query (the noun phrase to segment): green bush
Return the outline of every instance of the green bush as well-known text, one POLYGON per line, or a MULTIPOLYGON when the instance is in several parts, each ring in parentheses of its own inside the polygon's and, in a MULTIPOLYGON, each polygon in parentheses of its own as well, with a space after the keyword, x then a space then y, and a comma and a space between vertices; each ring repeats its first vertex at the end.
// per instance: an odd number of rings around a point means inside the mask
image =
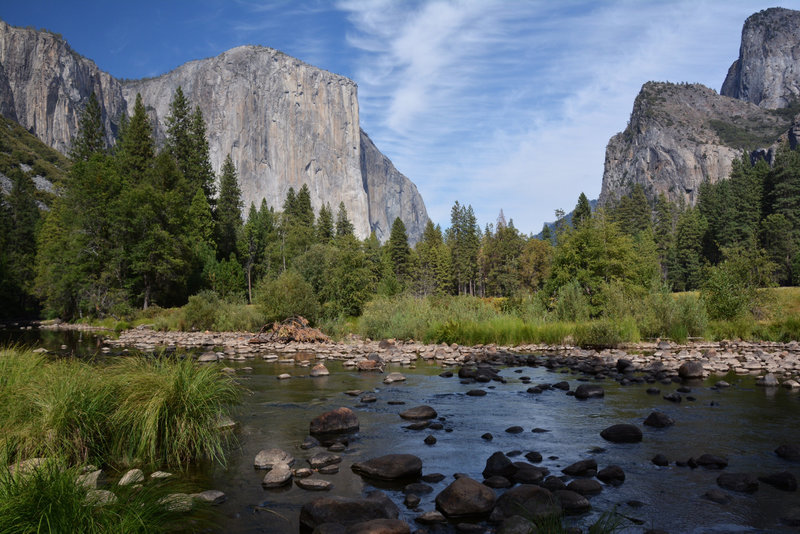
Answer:
POLYGON ((555 309, 554 309, 557 319, 561 321, 585 321, 590 317, 591 307, 589 299, 578 282, 573 280, 559 288, 556 295, 555 309))
POLYGON ((183 316, 185 329, 194 330, 210 330, 214 328, 214 325, 221 302, 218 296, 215 292, 209 290, 205 290, 188 298, 188 302, 183 309, 183 316))
POLYGON ((582 347, 603 348, 615 347, 623 342, 634 342, 639 341, 639 333, 634 320, 630 317, 622 320, 611 320, 605 319, 592 321, 576 325, 574 333, 574 338, 575 344, 582 347))
POLYGON ((287 270, 274 280, 264 280, 259 284, 256 294, 256 303, 267 322, 284 320, 289 317, 300 315, 309 320, 312 324, 316 322, 320 314, 320 305, 310 284, 303 279, 301 275, 294 271, 287 270))

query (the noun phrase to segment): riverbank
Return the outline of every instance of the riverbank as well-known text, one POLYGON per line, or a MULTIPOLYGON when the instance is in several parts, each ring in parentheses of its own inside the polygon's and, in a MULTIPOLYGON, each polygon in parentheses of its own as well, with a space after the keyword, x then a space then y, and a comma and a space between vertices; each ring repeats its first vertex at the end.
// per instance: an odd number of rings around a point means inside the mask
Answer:
POLYGON ((702 341, 679 344, 667 342, 645 342, 621 345, 617 348, 594 350, 565 345, 529 344, 513 346, 486 345, 426 344, 413 341, 391 340, 376 341, 352 336, 341 342, 315 343, 254 343, 255 334, 247 332, 164 332, 143 328, 122 331, 118 338, 104 340, 108 350, 130 348, 146 351, 189 349, 214 353, 219 359, 238 360, 261 358, 268 360, 293 359, 296 354, 313 354, 316 359, 340 360, 352 366, 374 354, 387 363, 412 366, 418 358, 446 366, 453 366, 474 362, 489 362, 513 365, 528 362, 530 354, 540 356, 534 363, 571 366, 580 365, 583 369, 614 367, 620 359, 629 361, 633 370, 652 371, 662 370, 676 372, 685 362, 698 362, 702 364, 704 375, 733 373, 760 375, 770 372, 789 387, 800 387, 800 342, 716 342, 702 341))

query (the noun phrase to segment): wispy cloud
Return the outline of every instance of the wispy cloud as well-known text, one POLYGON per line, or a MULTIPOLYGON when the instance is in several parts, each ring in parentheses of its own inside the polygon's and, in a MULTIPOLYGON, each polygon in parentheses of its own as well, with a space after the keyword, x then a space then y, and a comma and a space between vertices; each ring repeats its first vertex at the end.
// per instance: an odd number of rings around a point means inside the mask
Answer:
POLYGON ((525 231, 537 231, 555 208, 572 209, 581 190, 591 197, 599 195, 605 146, 611 135, 623 129, 640 86, 647 80, 696 81, 718 88, 730 63, 736 58, 741 25, 746 17, 767 4, 690 1, 667 3, 619 2, 615 3, 575 2, 548 4, 542 2, 468 1, 393 2, 385 0, 343 0, 337 4, 352 25, 346 40, 358 53, 355 78, 359 83, 363 125, 379 146, 420 187, 433 220, 446 224, 450 206, 457 199, 474 205, 482 221, 493 221, 501 207, 525 231))

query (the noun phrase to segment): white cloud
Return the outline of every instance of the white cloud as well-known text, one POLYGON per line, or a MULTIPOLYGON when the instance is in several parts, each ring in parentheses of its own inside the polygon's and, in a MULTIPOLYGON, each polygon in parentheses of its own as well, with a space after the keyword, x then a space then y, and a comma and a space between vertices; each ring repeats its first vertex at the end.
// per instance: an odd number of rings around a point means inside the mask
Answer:
POLYGON ((647 80, 697 81, 718 89, 728 68, 737 55, 741 26, 747 16, 768 6, 757 3, 684 1, 673 3, 620 2, 616 3, 570 2, 552 5, 537 2, 469 1, 392 2, 381 0, 345 0, 338 4, 353 25, 347 43, 358 51, 355 80, 359 83, 363 125, 379 146, 420 188, 433 220, 447 225, 450 207, 456 199, 474 206, 481 222, 493 222, 500 208, 525 232, 538 231, 543 221, 552 219, 554 208, 572 209, 581 190, 595 198, 600 190, 605 146, 610 136, 624 128, 637 91, 647 80))

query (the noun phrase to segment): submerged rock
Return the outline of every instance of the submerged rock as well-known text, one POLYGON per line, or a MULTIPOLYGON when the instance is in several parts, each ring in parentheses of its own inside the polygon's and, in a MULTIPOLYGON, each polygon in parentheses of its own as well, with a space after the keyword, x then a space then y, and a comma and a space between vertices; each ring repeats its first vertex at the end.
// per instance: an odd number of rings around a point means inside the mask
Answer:
POLYGON ((351 468, 356 473, 363 476, 384 480, 393 480, 413 478, 417 478, 421 475, 422 469, 422 461, 419 457, 408 454, 391 454, 368 460, 364 462, 354 463, 351 468))
POLYGON ((382 491, 373 491, 364 498, 328 497, 322 497, 308 502, 302 506, 299 518, 300 526, 312 532, 315 527, 327 523, 332 523, 344 525, 350 525, 376 519, 396 519, 399 514, 399 509, 382 491))
POLYGON ((438 416, 438 413, 432 407, 425 405, 421 405, 404 411, 399 414, 401 418, 409 420, 421 420, 432 419, 438 416))
POLYGON ((609 441, 615 443, 636 443, 642 441, 642 433, 640 429, 634 425, 630 424, 616 424, 603 430, 600 436, 609 441))

